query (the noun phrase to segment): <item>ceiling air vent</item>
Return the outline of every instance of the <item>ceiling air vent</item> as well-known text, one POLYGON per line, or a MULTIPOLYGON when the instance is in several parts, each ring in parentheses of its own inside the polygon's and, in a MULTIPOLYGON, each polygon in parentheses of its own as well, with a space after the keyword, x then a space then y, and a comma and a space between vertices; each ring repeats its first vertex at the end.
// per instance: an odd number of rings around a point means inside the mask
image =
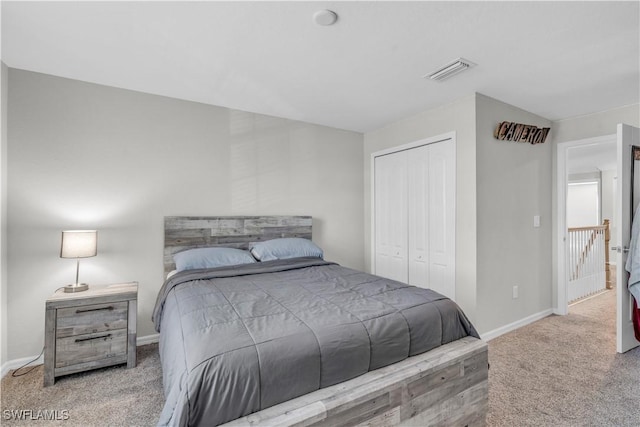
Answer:
POLYGON ((454 75, 476 65, 476 64, 463 58, 458 58, 437 70, 422 77, 437 81, 441 81, 453 76, 454 75))

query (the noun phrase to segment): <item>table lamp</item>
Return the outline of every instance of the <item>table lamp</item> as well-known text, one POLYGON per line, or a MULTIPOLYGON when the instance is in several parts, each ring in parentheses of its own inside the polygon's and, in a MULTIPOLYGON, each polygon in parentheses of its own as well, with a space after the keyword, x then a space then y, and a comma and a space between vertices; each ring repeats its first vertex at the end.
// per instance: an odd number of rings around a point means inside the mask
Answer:
POLYGON ((76 278, 75 283, 64 286, 64 292, 80 292, 88 289, 88 284, 84 283, 79 283, 79 259, 82 258, 97 256, 97 230, 69 230, 67 231, 62 231, 62 236, 60 258, 76 258, 77 262, 76 271, 76 278))

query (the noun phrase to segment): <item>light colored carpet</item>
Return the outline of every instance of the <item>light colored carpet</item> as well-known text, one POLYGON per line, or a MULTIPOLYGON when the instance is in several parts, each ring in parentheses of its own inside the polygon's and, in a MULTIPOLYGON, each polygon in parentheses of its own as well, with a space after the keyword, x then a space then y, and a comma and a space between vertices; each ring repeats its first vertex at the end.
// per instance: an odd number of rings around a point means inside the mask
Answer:
MULTIPOLYGON (((615 354, 615 293, 607 293, 574 306, 568 316, 552 316, 495 339, 489 343, 491 369, 489 381, 490 407, 487 421, 489 426, 640 426, 640 347, 623 355, 615 354)), ((156 424, 164 402, 157 345, 138 347, 138 366, 131 370, 115 367, 62 377, 52 387, 42 388, 43 372, 41 366, 26 376, 14 378, 7 374, 1 383, 2 389, 0 423, 4 425, 125 426, 151 426, 156 424), (69 421, 14 421, 4 419, 4 409, 69 410, 69 421)))
POLYGON ((126 369, 125 365, 100 369, 58 378, 53 386, 43 388, 43 365, 25 376, 13 378, 9 373, 1 381, 2 388, 0 422, 4 426, 48 425, 83 426, 156 426, 164 401, 162 386, 162 377, 157 344, 138 347, 137 352, 138 362, 135 369, 126 369), (68 410, 69 419, 57 421, 36 420, 20 421, 6 419, 5 410, 23 410, 43 410, 68 410))
POLYGON ((621 355, 615 353, 615 291, 610 291, 596 297, 572 306, 568 316, 551 316, 490 341, 489 346, 490 371, 489 376, 489 391, 490 409, 487 421, 489 426, 640 426, 640 347, 621 355))

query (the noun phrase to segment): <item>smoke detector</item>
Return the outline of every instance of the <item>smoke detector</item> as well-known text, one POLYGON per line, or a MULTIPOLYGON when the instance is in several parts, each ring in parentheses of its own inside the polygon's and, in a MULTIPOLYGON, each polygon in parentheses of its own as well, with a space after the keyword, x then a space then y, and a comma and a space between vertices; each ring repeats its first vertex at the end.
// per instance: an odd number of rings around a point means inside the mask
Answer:
POLYGON ((337 13, 333 11, 325 9, 326 10, 320 10, 314 13, 313 17, 313 21, 318 25, 323 26, 328 26, 332 25, 337 21, 338 17, 337 13))
POLYGON ((444 66, 435 71, 422 77, 437 81, 441 81, 470 68, 477 64, 463 58, 457 58, 456 60, 452 61, 444 66))

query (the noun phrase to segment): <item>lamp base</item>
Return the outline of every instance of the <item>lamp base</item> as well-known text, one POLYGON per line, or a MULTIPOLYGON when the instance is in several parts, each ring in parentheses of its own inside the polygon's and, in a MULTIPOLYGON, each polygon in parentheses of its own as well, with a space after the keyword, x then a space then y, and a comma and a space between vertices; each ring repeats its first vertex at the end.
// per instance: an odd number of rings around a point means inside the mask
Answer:
POLYGON ((64 292, 66 293, 70 293, 86 291, 88 288, 88 284, 86 283, 75 283, 77 284, 72 284, 64 286, 64 292))

